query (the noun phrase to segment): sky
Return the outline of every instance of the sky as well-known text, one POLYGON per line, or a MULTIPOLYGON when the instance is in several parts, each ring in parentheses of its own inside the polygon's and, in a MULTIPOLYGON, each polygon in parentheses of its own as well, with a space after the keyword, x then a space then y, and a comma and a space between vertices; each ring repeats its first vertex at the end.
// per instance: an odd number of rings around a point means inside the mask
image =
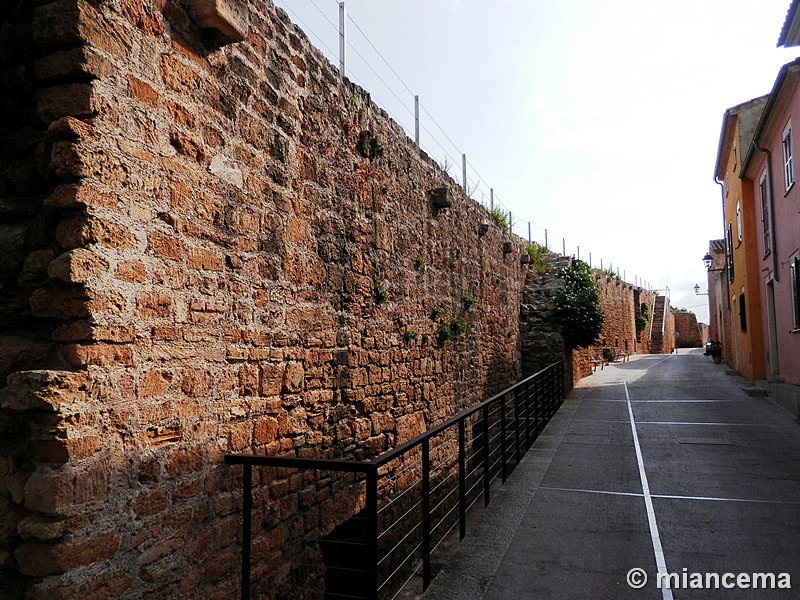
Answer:
MULTIPOLYGON (((461 181, 462 153, 467 155, 470 196, 488 205, 492 189, 496 205, 512 213, 516 234, 540 243, 546 238, 550 248, 620 272, 628 282, 669 292, 672 306, 694 311, 700 321, 708 323, 707 296, 695 296, 694 284, 706 292, 707 278, 702 262, 709 240, 723 238, 721 191, 713 176, 724 110, 770 92, 780 67, 800 55, 800 49, 775 47, 791 0, 676 0, 653 2, 634 0, 347 0, 347 76, 365 89, 414 138, 414 95, 420 96, 420 146, 461 181)), ((335 66, 339 60, 339 0, 274 0, 335 66)))

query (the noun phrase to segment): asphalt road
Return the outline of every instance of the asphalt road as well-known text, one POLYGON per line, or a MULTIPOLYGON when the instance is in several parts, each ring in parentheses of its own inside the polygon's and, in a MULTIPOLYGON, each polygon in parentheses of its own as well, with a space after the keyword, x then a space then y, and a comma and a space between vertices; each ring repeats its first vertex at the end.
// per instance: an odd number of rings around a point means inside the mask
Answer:
MULTIPOLYGON (((677 355, 634 356, 627 362, 614 364, 581 381, 507 482, 493 497, 492 503, 423 596, 424 600, 589 599, 800 599, 800 424, 767 398, 747 395, 745 382, 696 351, 683 350, 677 355), (628 576, 632 569, 642 569, 648 581, 642 588, 630 587, 628 576), (660 573, 671 577, 670 586, 656 584, 660 573)), ((640 584, 641 571, 630 575, 640 584)))

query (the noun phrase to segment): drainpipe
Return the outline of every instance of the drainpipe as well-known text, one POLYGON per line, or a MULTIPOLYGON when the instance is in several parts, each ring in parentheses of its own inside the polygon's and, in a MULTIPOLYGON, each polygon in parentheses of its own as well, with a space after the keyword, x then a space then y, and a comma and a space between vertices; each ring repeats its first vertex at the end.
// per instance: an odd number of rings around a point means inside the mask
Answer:
POLYGON ((775 281, 780 281, 779 271, 776 233, 774 226, 774 195, 773 180, 772 157, 771 153, 768 149, 760 147, 754 140, 754 145, 756 150, 765 154, 767 158, 767 182, 769 193, 769 226, 772 243, 771 253, 772 257, 773 277, 775 281))
MULTIPOLYGON (((724 280, 725 284, 725 298, 723 302, 723 307, 725 311, 729 316, 729 321, 731 324, 731 334, 735 336, 731 312, 730 289, 730 273, 729 266, 731 258, 728 255, 728 247, 729 243, 728 236, 728 229, 726 225, 725 212, 725 192, 724 183, 715 176, 714 181, 719 185, 721 190, 723 225, 724 234, 723 236, 725 252, 725 261, 724 268, 721 272, 721 276, 724 280)), ((724 352, 727 345, 726 342, 727 332, 724 323, 724 313, 721 321, 717 325, 718 329, 717 334, 724 352)), ((713 290, 709 289, 709 299, 713 290)))

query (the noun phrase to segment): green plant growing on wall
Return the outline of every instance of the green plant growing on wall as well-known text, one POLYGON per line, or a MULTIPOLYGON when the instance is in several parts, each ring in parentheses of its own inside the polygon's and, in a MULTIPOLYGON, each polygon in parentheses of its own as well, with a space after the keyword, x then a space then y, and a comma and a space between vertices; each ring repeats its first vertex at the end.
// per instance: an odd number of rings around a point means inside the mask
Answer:
POLYGON ((531 243, 526 245, 526 250, 529 256, 531 264, 535 272, 540 275, 552 272, 553 268, 551 264, 547 263, 544 258, 550 251, 547 246, 531 243))
POLYGON ((383 282, 376 278, 373 280, 374 290, 374 298, 376 303, 380 305, 385 304, 388 300, 388 293, 385 286, 383 282))
POLYGON ((440 166, 441 169, 444 174, 452 178, 451 171, 452 165, 449 161, 447 157, 445 157, 443 162, 440 166))
POLYGON ((434 307, 431 311, 430 315, 430 319, 434 321, 439 321, 441 318, 443 314, 442 309, 439 307, 434 307))
POLYGON ((473 308, 476 302, 475 297, 470 294, 465 294, 462 298, 462 304, 465 311, 469 311, 472 307, 473 308))
POLYGON ((635 328, 637 332, 645 331, 649 322, 649 305, 645 302, 640 303, 640 315, 635 318, 635 328))
POLYGON ((558 277, 564 281, 564 288, 556 295, 555 302, 556 306, 555 317, 562 333, 566 350, 570 351, 579 346, 587 347, 596 343, 602 330, 603 322, 603 314, 599 304, 599 291, 591 267, 582 261, 573 258, 568 265, 557 270, 558 277))
POLYGON ((437 334, 437 340, 439 345, 442 346, 452 339, 452 332, 448 321, 445 321, 440 324, 437 334))
POLYGON ((458 338, 466 332, 467 328, 467 324, 464 318, 456 316, 451 319, 449 324, 451 333, 454 338, 458 338))
POLYGON ((449 319, 446 319, 441 322, 437 334, 437 338, 439 345, 444 345, 449 341, 456 340, 462 336, 466 331, 467 327, 466 321, 461 316, 456 316, 449 319))
POLYGON ((504 229, 510 229, 509 215, 505 211, 498 207, 494 207, 489 211, 489 215, 495 223, 504 229))
POLYGON ((403 338, 406 343, 408 343, 416 339, 418 335, 414 330, 409 329, 403 334, 403 338))
POLYGON ((610 268, 605 268, 597 271, 611 280, 618 281, 622 281, 617 272, 610 268))

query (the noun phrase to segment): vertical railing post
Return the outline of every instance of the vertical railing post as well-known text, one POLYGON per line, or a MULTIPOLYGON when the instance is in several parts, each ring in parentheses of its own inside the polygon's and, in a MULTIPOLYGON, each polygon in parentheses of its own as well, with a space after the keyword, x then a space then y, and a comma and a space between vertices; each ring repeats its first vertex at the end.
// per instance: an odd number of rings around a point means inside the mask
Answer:
POLYGON ((431 562, 430 558, 431 550, 431 525, 430 502, 430 437, 424 437, 422 444, 422 537, 423 579, 423 592, 427 589, 430 583, 431 577, 431 562))
POLYGON ((520 401, 520 388, 516 387, 513 392, 514 402, 514 412, 515 434, 515 464, 519 465, 521 458, 520 442, 521 434, 520 432, 521 428, 520 401))
POLYGON ((501 436, 500 444, 501 448, 501 480, 504 485, 507 477, 507 452, 506 448, 507 444, 506 425, 507 417, 506 412, 507 394, 502 394, 500 401, 500 414, 501 436))
POLYGON ((465 418, 461 418, 458 423, 458 441, 459 447, 458 451, 459 489, 459 539, 462 541, 466 534, 466 443, 465 418))
POLYGON ((490 470, 490 438, 489 415, 489 408, 486 404, 482 409, 482 417, 484 424, 484 434, 483 455, 484 471, 483 475, 484 485, 484 506, 488 506, 490 501, 490 485, 491 481, 490 470))
POLYGON ((378 600, 378 549, 377 545, 378 535, 378 468, 373 466, 367 471, 366 478, 366 554, 367 600, 378 600))
POLYGON ((490 210, 494 210, 494 192, 493 188, 490 188, 490 210))
POLYGON ((525 406, 525 415, 526 437, 526 451, 532 445, 531 430, 531 389, 535 382, 533 381, 528 381, 525 385, 525 392, 524 396, 525 406))
POLYGON ((464 193, 467 194, 467 161, 466 154, 462 154, 462 185, 464 193))
POLYGON ((346 38, 346 11, 345 2, 341 1, 339 4, 339 60, 340 74, 343 79, 346 77, 347 70, 346 51, 346 47, 347 43, 346 38))
POLYGON ((243 519, 242 536, 242 561, 241 584, 241 596, 242 600, 250 600, 251 568, 252 534, 252 464, 243 464, 243 502, 242 515, 243 519))

